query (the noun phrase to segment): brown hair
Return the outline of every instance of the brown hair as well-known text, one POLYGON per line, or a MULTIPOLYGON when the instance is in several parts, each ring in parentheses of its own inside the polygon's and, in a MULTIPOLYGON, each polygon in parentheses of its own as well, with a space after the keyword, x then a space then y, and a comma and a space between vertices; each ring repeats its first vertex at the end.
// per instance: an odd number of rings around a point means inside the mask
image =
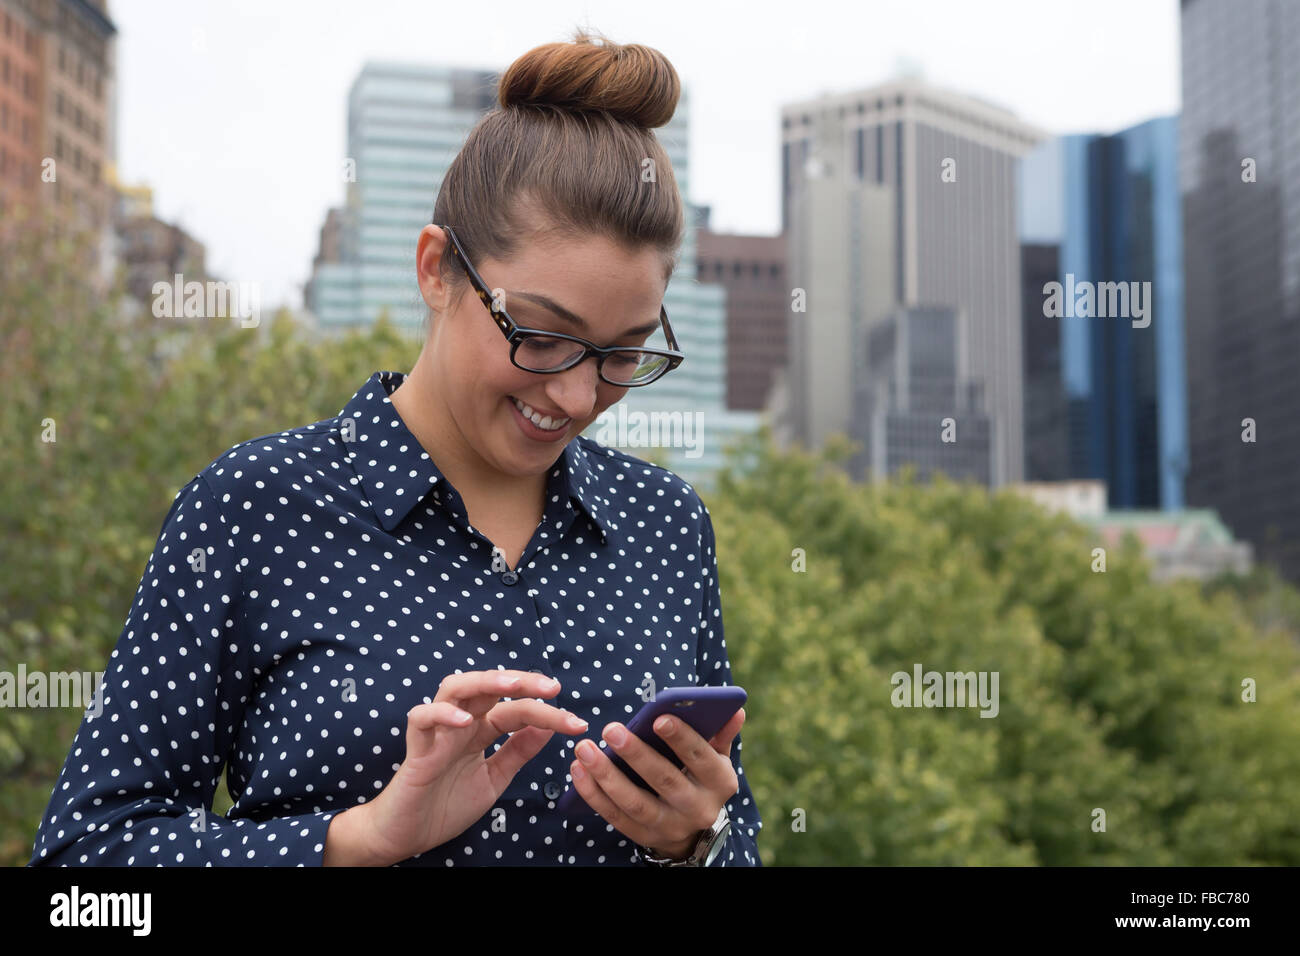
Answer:
MULTIPOLYGON (((637 44, 594 43, 592 34, 578 29, 573 43, 548 43, 524 53, 504 73, 496 86, 499 105, 478 121, 444 176, 431 221, 453 227, 470 262, 509 259, 523 243, 540 238, 602 236, 631 249, 650 244, 661 253, 666 283, 675 269, 684 232, 683 204, 668 156, 651 129, 670 122, 680 97, 680 80, 670 61, 659 51, 637 44)), ((448 253, 443 255, 439 273, 457 302, 469 282, 448 253)))

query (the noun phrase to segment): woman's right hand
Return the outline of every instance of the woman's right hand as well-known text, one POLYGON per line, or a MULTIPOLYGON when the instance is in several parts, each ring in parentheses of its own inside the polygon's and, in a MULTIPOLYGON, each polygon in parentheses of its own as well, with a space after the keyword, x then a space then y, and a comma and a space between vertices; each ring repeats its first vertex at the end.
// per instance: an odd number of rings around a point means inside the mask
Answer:
POLYGON ((414 707, 407 714, 406 757, 387 786, 372 800, 349 809, 347 814, 360 813, 352 832, 365 843, 365 857, 396 863, 456 838, 494 806, 520 768, 540 751, 555 731, 577 735, 587 730, 587 723, 569 712, 533 698, 549 698, 559 693, 560 685, 547 676, 529 671, 493 670, 451 674, 444 679, 433 702, 414 707), (488 759, 484 750, 505 733, 512 736, 488 759))

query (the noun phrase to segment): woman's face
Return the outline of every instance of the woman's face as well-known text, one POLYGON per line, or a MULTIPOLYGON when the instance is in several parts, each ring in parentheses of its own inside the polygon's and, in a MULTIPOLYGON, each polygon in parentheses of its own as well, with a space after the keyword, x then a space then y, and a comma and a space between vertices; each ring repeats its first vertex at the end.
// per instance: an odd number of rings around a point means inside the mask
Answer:
MULTIPOLYGON (((558 374, 536 374, 519 369, 510 361, 510 346, 484 302, 468 287, 449 311, 444 311, 450 292, 437 276, 438 257, 453 255, 444 230, 431 224, 422 230, 418 247, 419 279, 425 301, 438 312, 428 341, 433 369, 432 383, 464 443, 490 468, 509 476, 533 476, 550 467, 568 442, 626 394, 628 388, 609 385, 598 377, 595 356, 558 374), (519 400, 541 416, 568 420, 557 429, 543 431, 524 419, 514 400, 519 400)), ((660 255, 649 245, 630 252, 607 239, 595 236, 578 240, 553 239, 528 243, 509 263, 488 259, 471 263, 514 320, 521 326, 579 336, 599 346, 639 346, 659 328, 659 312, 666 288, 660 255), (539 299, 544 299, 580 318, 582 324, 565 318, 539 299)))

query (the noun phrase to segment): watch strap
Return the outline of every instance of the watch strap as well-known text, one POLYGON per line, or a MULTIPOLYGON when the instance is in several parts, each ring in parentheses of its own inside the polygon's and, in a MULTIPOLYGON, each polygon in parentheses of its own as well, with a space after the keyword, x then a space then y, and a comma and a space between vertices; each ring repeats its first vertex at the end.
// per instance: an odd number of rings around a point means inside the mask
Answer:
POLYGON ((729 828, 729 820, 725 804, 721 807, 717 817, 711 826, 701 831, 690 854, 684 859, 679 860, 655 855, 648 848, 637 846, 637 854, 641 860, 656 866, 705 866, 715 844, 724 838, 724 834, 729 828))

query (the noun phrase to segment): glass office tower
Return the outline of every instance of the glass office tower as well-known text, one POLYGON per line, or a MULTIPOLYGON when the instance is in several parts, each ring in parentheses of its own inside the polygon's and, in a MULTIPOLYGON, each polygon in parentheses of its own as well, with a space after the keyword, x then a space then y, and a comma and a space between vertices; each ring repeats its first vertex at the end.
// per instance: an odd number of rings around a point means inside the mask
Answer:
POLYGON ((1183 108, 1180 153, 1186 256, 1190 458, 1187 491, 1189 505, 1214 507, 1235 533, 1251 542, 1259 559, 1274 564, 1291 580, 1300 582, 1300 497, 1295 490, 1300 467, 1300 5, 1290 0, 1185 0, 1181 3, 1183 108))
POLYGON ((1062 297, 1070 300, 1063 310, 1051 309, 1045 283, 1026 290, 1024 342, 1035 346, 1026 356, 1026 387, 1049 402, 1043 416, 1028 416, 1027 459, 1044 472, 1027 474, 1029 480, 1102 479, 1107 483, 1110 509, 1181 509, 1187 458, 1181 212, 1178 184, 1178 119, 1166 116, 1110 135, 1072 135, 1047 143, 1024 160, 1021 172, 1020 233, 1026 252, 1036 263, 1052 262, 1062 297))

